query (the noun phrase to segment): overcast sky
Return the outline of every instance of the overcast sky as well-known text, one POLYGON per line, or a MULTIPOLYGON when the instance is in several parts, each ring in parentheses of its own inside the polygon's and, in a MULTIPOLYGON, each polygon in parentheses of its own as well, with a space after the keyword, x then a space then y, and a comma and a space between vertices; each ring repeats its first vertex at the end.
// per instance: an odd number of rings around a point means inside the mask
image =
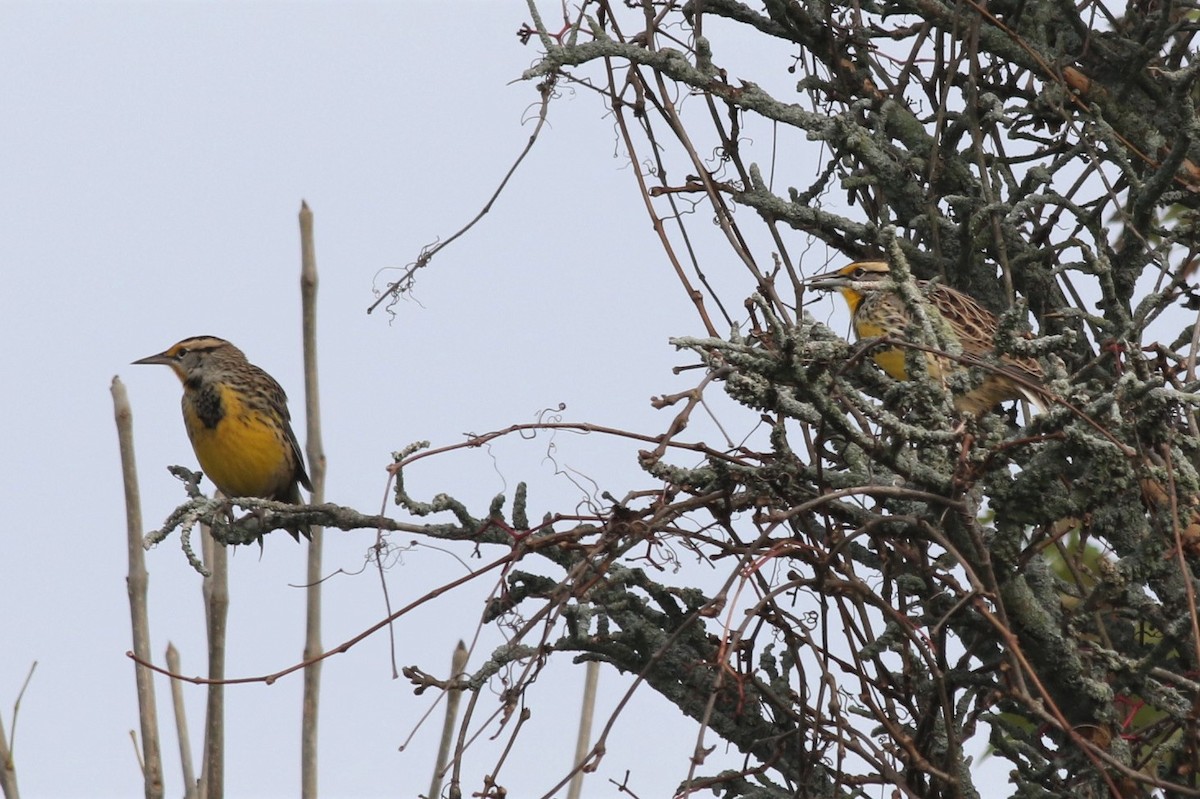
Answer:
MULTIPOLYGON (((692 359, 668 346, 668 336, 703 334, 651 229, 613 128, 595 96, 565 90, 537 147, 491 215, 422 274, 415 299, 367 316, 373 294, 431 242, 449 235, 478 211, 530 134, 537 90, 516 78, 538 55, 514 36, 527 14, 523 1, 389 3, 0 3, 0 244, 6 284, 0 296, 3 452, 0 485, 6 522, 0 568, 0 711, 11 735, 12 706, 32 661, 38 663, 15 729, 15 760, 21 789, 29 797, 130 797, 142 790, 130 730, 137 726, 126 589, 125 521, 109 385, 119 374, 132 399, 145 522, 155 528, 184 496, 167 465, 196 466, 179 414, 179 384, 167 368, 128 365, 189 335, 229 338, 282 383, 302 420, 297 213, 304 198, 315 212, 320 282, 320 372, 329 500, 374 513, 383 505, 389 453, 422 438, 440 447, 565 406, 564 418, 658 432, 666 422, 648 398, 695 384, 669 370, 692 359)), ((321 718, 321 794, 330 797, 414 796, 427 786, 438 723, 427 723, 400 752, 432 700, 391 677, 388 640, 382 633, 325 663, 321 718)), ((618 494, 646 485, 629 444, 560 434, 427 460, 408 474, 408 488, 418 498, 449 492, 482 516, 491 497, 529 480, 531 516, 573 509, 585 496, 573 480, 618 494)), ((232 558, 229 677, 269 674, 301 659, 305 549, 281 534, 232 558)), ((301 678, 227 689, 228 796, 296 797, 301 678)), ((643 690, 615 731, 587 796, 612 796, 629 768, 629 788, 642 797, 667 796, 686 775, 696 728, 650 690, 643 690)), ((527 754, 500 779, 513 796, 540 796, 568 770, 582 668, 554 663, 530 694, 533 717, 519 743, 527 754)), ((150 552, 152 643, 157 658, 174 641, 187 674, 204 673, 201 585, 172 538, 150 552)), ((327 535, 324 644, 334 646, 387 616, 378 576, 362 568, 375 534, 362 531, 327 535)), ((442 674, 457 639, 471 638, 491 584, 481 582, 426 606, 396 623, 397 662, 442 674)), ((471 547, 416 548, 392 564, 386 578, 394 606, 462 575, 471 547)), ((603 721, 629 681, 606 669, 598 718, 603 721)), ((194 747, 200 747, 204 690, 185 688, 194 747)), ((166 735, 167 794, 182 793, 174 739, 166 735)), ((470 754, 464 790, 473 792, 495 756, 470 754)), ((781 87, 795 84, 784 52, 769 67, 781 87)), ((156 683, 164 731, 170 727, 167 682, 156 683)), ((488 632, 471 663, 477 667, 500 640, 488 632)), ((741 762, 719 748, 705 769, 741 762)), ((774 57, 751 47, 746 58, 774 57)))

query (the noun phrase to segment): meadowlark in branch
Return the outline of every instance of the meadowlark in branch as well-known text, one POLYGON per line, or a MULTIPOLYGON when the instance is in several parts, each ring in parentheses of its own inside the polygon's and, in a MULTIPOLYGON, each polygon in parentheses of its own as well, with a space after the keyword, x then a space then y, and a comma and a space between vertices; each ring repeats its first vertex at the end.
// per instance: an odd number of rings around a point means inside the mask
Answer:
MULTIPOLYGON (((286 395, 280 384, 265 371, 249 362, 243 352, 228 341, 210 336, 198 336, 182 340, 161 353, 137 360, 134 364, 167 364, 183 383, 182 411, 187 432, 202 469, 226 497, 253 497, 304 505, 299 488, 312 489, 295 434, 291 427, 286 395)), ((301 534, 311 539, 307 524, 286 529, 298 541, 301 534)))
MULTIPOLYGON (((986 375, 981 384, 954 397, 954 407, 961 413, 979 415, 1005 400, 1026 399, 1040 410, 1045 410, 1047 398, 1042 368, 1034 358, 995 353, 995 345, 999 324, 997 317, 968 295, 938 283, 915 281, 928 315, 940 318, 963 352, 961 360, 945 355, 926 353, 929 375, 938 380, 973 365, 981 365, 986 375)), ((819 290, 838 291, 848 303, 857 339, 881 338, 907 339, 911 318, 907 303, 898 292, 887 262, 872 260, 852 263, 840 269, 811 278, 806 284, 819 290)), ((905 350, 899 347, 886 347, 875 351, 872 358, 888 375, 899 380, 908 380, 905 350)))

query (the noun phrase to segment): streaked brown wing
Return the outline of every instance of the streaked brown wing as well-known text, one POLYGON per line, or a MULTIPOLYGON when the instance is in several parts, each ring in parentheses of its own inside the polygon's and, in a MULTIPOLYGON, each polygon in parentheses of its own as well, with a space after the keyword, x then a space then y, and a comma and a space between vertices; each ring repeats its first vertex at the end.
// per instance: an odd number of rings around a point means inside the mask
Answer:
MULTIPOLYGON (((981 360, 991 360, 994 368, 997 355, 995 343, 998 327, 997 318, 970 296, 948 287, 936 283, 929 292, 929 300, 956 331, 964 355, 981 360)), ((1002 370, 1021 377, 1040 379, 1043 373, 1040 364, 1034 359, 1005 355, 999 355, 1002 370)))
POLYGON ((292 455, 296 478, 305 489, 311 492, 313 487, 305 469, 303 454, 290 422, 290 414, 285 391, 275 379, 259 367, 250 365, 254 373, 253 380, 262 386, 261 396, 266 405, 267 412, 283 421, 283 427, 292 455))

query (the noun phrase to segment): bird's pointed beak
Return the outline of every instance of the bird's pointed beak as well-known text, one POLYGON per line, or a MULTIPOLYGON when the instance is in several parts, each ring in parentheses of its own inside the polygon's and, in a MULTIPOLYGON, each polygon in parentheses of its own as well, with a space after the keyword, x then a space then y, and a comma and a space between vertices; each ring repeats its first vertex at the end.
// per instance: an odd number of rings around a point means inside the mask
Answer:
POLYGON ((132 362, 133 365, 154 364, 171 365, 172 360, 165 352, 146 357, 132 362))
POLYGON ((837 271, 833 271, 814 276, 803 281, 804 285, 809 288, 825 291, 832 291, 849 285, 851 281, 843 274, 837 271))

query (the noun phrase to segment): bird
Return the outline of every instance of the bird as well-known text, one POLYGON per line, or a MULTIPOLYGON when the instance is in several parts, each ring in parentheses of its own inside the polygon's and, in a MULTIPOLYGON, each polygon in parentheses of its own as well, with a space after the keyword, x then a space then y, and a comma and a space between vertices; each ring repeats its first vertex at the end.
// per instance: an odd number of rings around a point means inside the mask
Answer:
MULTIPOLYGON (((134 361, 133 364, 159 364, 169 366, 183 383, 182 410, 185 426, 200 467, 226 497, 254 497, 302 505, 300 486, 311 492, 312 487, 297 440, 291 426, 286 394, 280 384, 264 370, 250 362, 239 348, 216 336, 197 336, 184 339, 162 352, 134 361)), ((301 535, 312 540, 308 525, 285 527, 298 543, 301 535)))
MULTIPOLYGON (((940 355, 926 353, 929 375, 937 380, 975 364, 982 364, 987 372, 981 384, 952 398, 959 413, 980 415, 1005 400, 1026 399, 1039 410, 1045 410, 1048 396, 1043 387, 1045 374, 1035 358, 996 353, 994 347, 999 326, 998 318, 967 294, 939 283, 917 280, 915 284, 924 299, 926 312, 941 318, 953 334, 962 352, 962 362, 940 355)), ((857 338, 863 340, 879 337, 903 339, 909 334, 910 314, 906 302, 897 292, 888 262, 881 260, 863 260, 809 279, 806 285, 819 290, 838 291, 847 302, 857 338)), ((899 380, 908 380, 904 348, 889 347, 875 351, 872 358, 889 376, 899 380)))

